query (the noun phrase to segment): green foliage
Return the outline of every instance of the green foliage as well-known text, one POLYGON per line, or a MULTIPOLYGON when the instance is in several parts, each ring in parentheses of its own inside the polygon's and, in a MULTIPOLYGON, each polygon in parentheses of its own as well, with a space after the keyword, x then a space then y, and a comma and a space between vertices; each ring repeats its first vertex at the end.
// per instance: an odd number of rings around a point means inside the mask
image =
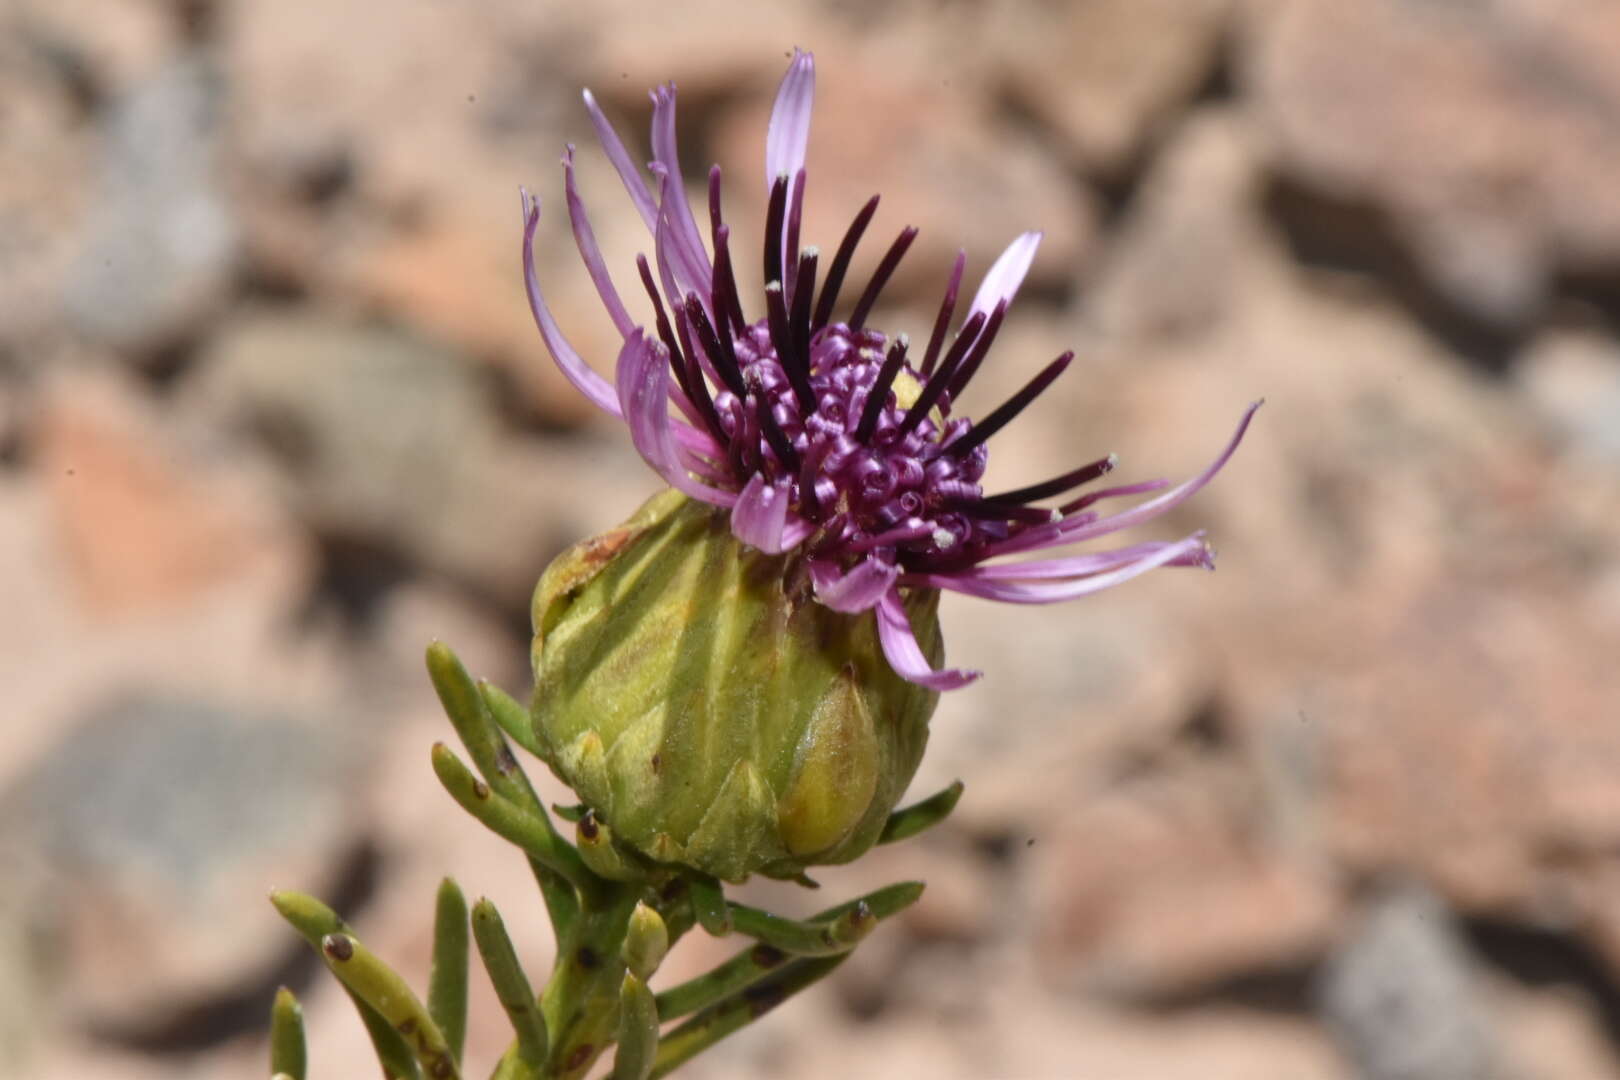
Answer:
POLYGON ((307 1051, 301 1006, 288 988, 282 986, 277 992, 272 1009, 270 1041, 270 1068, 273 1075, 286 1077, 290 1080, 306 1080, 307 1051))
MULTIPOLYGON (((311 896, 286 890, 270 896, 277 910, 310 943, 348 992, 369 1034, 384 1077, 393 1080, 459 1080, 466 1034, 470 945, 475 944, 513 1031, 513 1041, 495 1068, 492 1080, 582 1080, 602 1054, 612 1050, 614 1080, 658 1078, 832 971, 876 925, 917 900, 921 883, 901 883, 830 908, 807 920, 791 919, 726 900, 721 882, 694 869, 657 863, 626 847, 588 811, 573 816, 579 847, 563 839, 506 742, 507 736, 527 748, 533 737, 524 709, 498 689, 473 681, 451 651, 436 643, 428 652, 429 674, 472 762, 471 768, 443 743, 433 746, 432 764, 447 793, 476 819, 523 851, 535 872, 559 944, 554 968, 539 994, 522 967, 500 914, 487 898, 469 907, 457 883, 446 877, 436 895, 432 963, 424 1005, 400 975, 364 946, 335 912, 311 896), (647 985, 666 953, 694 924, 717 936, 738 933, 754 939, 754 944, 711 972, 656 994, 647 985)), ((269 1073, 276 1080, 308 1080, 302 1012, 291 992, 280 991, 272 1008, 269 1073)), ((887 842, 914 834, 948 814, 960 793, 960 784, 888 818, 871 834, 887 842)))
POLYGON ((429 1014, 443 1032, 454 1058, 460 1061, 463 1053, 467 1023, 469 960, 468 913, 465 898, 453 879, 446 877, 442 882, 436 898, 433 953, 427 1002, 429 1014))

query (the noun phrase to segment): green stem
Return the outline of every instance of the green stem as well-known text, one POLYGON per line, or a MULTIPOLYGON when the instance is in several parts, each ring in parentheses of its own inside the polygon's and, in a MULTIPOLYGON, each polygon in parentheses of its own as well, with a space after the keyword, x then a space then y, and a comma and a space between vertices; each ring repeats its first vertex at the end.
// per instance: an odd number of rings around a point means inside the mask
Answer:
POLYGON ((712 936, 720 937, 730 933, 733 929, 732 914, 724 898, 722 888, 716 879, 693 872, 688 881, 692 909, 699 924, 712 936))
POLYGON ((451 1053, 458 1063, 462 1060, 467 1025, 469 964, 468 911, 464 896, 454 880, 446 876, 441 883, 436 899, 433 949, 427 996, 427 1011, 443 1032, 451 1053))
MULTIPOLYGON (((420 1074, 410 1046, 382 1014, 345 983, 345 990, 353 1003, 371 1040, 375 1053, 387 1076, 401 1080, 417 1080, 420 1074)), ((329 934, 345 932, 348 928, 330 907, 305 894, 280 890, 271 892, 270 899, 281 915, 321 954, 323 938, 329 934)))
POLYGON ((272 1009, 270 1044, 270 1067, 272 1074, 288 1076, 291 1080, 305 1080, 307 1067, 307 1049, 301 1007, 293 993, 286 986, 277 990, 272 1009))
POLYGON ((863 901, 857 901, 829 921, 801 921, 789 919, 737 903, 728 904, 735 930, 794 956, 824 956, 840 954, 853 949, 871 930, 877 921, 869 907, 863 901))
POLYGON ((642 891, 634 886, 604 884, 594 902, 582 908, 580 916, 568 936, 559 941, 556 963, 540 1002, 551 1039, 547 1080, 575 1080, 585 1075, 594 1061, 617 1036, 621 984, 626 968, 619 954, 632 912, 642 891))
POLYGON ((925 883, 918 881, 892 884, 860 897, 831 907, 813 916, 811 922, 822 922, 836 918, 864 903, 879 920, 891 917, 918 901, 925 889, 925 883))
MULTIPOLYGON (((436 641, 425 652, 429 674, 448 717, 483 778, 499 795, 531 813, 553 838, 553 845, 564 844, 504 737, 496 715, 508 713, 516 703, 487 684, 476 684, 450 648, 436 641)), ((555 936, 564 937, 580 905, 565 875, 559 874, 551 863, 531 858, 531 867, 548 909, 555 936)))
POLYGON ((545 749, 534 732, 533 718, 528 709, 502 690, 486 680, 479 680, 477 686, 492 717, 500 728, 515 742, 529 752, 544 760, 546 756, 545 749))
POLYGON ((548 822, 501 795, 474 775, 444 743, 438 742, 432 747, 432 764, 443 786, 460 805, 494 832, 518 846, 581 893, 584 900, 589 901, 605 885, 586 866, 575 849, 549 827, 548 822))
POLYGON ((668 1074, 692 1057, 760 1017, 791 996, 826 976, 847 958, 848 952, 836 955, 795 960, 778 972, 700 1012, 664 1036, 660 1041, 651 1077, 655 1079, 668 1074))
POLYGON ((660 1034, 660 1024, 654 996, 634 973, 626 971, 621 983, 618 1038, 611 1080, 647 1080, 654 1065, 660 1034))
POLYGON ((474 936, 497 996, 517 1036, 517 1055, 529 1071, 537 1075, 547 1061, 548 1035, 544 1020, 538 1012, 537 1001, 527 977, 524 973, 497 909, 486 897, 474 906, 472 917, 474 936))
POLYGON ((791 958, 771 945, 757 944, 706 973, 679 984, 657 995, 658 1014, 667 1020, 681 1017, 706 1007, 750 985, 779 968, 791 958))
POLYGON ((322 941, 321 953, 329 968, 343 984, 373 1008, 404 1038, 426 1074, 436 1080, 459 1080, 460 1072, 442 1032, 401 976, 352 936, 337 932, 325 936, 322 941))
MULTIPOLYGON (((666 1020, 674 1019, 707 1007, 731 994, 742 990, 780 968, 790 957, 781 950, 767 944, 759 944, 740 953, 711 971, 670 988, 657 996, 659 1015, 666 1020)), ((814 924, 836 919, 864 904, 878 920, 889 918, 916 901, 924 890, 921 882, 907 882, 892 885, 828 909, 808 920, 814 924)))
POLYGON ((877 844, 888 844, 909 838, 939 823, 953 811, 964 790, 963 781, 957 780, 943 790, 919 802, 896 811, 890 815, 878 840, 877 844))

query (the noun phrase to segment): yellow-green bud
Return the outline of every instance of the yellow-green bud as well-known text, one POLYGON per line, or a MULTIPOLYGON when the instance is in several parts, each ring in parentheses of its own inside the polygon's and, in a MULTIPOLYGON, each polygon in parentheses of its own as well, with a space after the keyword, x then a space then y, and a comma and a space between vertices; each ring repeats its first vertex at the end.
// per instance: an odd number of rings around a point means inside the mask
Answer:
MULTIPOLYGON (((627 523, 565 551, 543 575, 533 601, 534 731, 550 765, 622 842, 657 861, 688 866, 736 882, 755 872, 790 879, 811 865, 846 862, 870 848, 919 764, 937 694, 895 675, 881 652, 873 613, 843 615, 816 602, 801 555, 766 555, 734 539, 725 512, 669 490, 646 503, 627 523)), ((918 644, 936 665, 941 654, 935 592, 921 589, 905 599, 918 644)))
POLYGON ((631 972, 644 982, 650 978, 662 962, 669 945, 667 927, 660 915, 644 903, 638 903, 631 914, 621 948, 621 958, 631 972))

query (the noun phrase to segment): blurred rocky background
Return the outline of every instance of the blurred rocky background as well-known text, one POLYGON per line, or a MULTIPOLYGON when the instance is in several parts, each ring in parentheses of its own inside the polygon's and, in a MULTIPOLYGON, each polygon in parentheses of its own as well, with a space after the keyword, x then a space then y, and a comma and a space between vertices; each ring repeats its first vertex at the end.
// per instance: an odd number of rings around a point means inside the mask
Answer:
MULTIPOLYGON (((923 229, 878 326, 923 333, 957 245, 979 273, 1018 229, 1044 227, 1047 241, 974 401, 990 404, 1067 346, 1082 362, 994 451, 997 487, 1029 481, 1114 449, 1127 479, 1196 472, 1253 397, 1269 400, 1239 457, 1162 535, 1206 524, 1224 552, 1217 575, 1164 572, 1088 601, 1037 610, 954 602, 945 613, 953 657, 989 674, 942 704, 918 792, 964 777, 968 794, 946 828, 825 878, 824 896, 917 875, 931 890, 830 981, 703 1059, 693 1077, 883 1076, 1281 1080, 1597 1080, 1620 1075, 1620 4, 1604 0, 1146 0, 726 3, 156 0, 6 0, 0 12, 0 1042, 38 1080, 255 1077, 271 990, 285 980, 305 995, 319 1076, 373 1076, 359 1023, 263 899, 272 884, 321 892, 418 981, 425 976, 432 891, 442 872, 499 901, 533 971, 550 963, 542 917, 521 863, 435 789, 426 751, 446 731, 419 663, 430 638, 451 641, 479 673, 522 691, 529 587, 564 543, 623 518, 656 484, 622 437, 557 378, 529 321, 519 276, 519 183, 547 199, 540 272, 574 344, 601 365, 617 351, 560 214, 562 145, 581 144, 581 183, 615 267, 649 243, 592 140, 577 90, 588 84, 638 145, 654 83, 677 80, 688 179, 720 160, 745 244, 757 240, 764 118, 792 46, 813 48, 819 69, 807 237, 827 245, 872 190, 885 193, 879 225, 923 229)), ((475 1073, 505 1042, 487 996, 473 1032, 475 1073)), ((694 936, 670 975, 730 953, 694 936)), ((802 911, 822 901, 764 889, 802 911)))

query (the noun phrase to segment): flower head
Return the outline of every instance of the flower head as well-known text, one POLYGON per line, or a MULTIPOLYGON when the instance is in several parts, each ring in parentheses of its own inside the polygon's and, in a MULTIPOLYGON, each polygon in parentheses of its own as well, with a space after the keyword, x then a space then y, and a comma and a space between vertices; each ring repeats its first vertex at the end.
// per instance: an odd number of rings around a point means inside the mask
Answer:
POLYGON ((882 650, 897 674, 933 690, 953 689, 977 678, 977 672, 933 668, 913 633, 902 591, 947 590, 1013 603, 1047 603, 1093 593, 1161 566, 1213 566, 1213 555, 1200 532, 1176 541, 1138 543, 1110 550, 1012 562, 1004 557, 1055 549, 1102 537, 1165 513, 1208 483, 1234 452, 1258 404, 1250 405, 1229 442, 1207 469, 1177 487, 1158 480, 1077 492, 1114 469, 1112 454, 1037 485, 985 494, 988 441, 1064 373, 1074 354, 1056 357, 1015 394, 977 421, 956 413, 956 403, 981 367, 1037 250, 1041 233, 1024 232, 995 260, 955 327, 966 255, 958 253, 925 348, 867 326, 868 316, 917 232, 908 226, 892 243, 863 290, 845 289, 850 261, 878 206, 876 195, 860 209, 830 260, 800 240, 815 67, 810 53, 797 51, 779 90, 767 134, 763 302, 742 303, 722 204, 719 166, 709 172, 708 244, 682 188, 677 157, 674 84, 653 91, 651 187, 588 91, 584 100, 605 151, 653 237, 653 259, 638 257, 637 272, 654 314, 650 324, 637 324, 621 299, 597 245, 575 183, 572 146, 563 159, 568 210, 580 255, 623 341, 613 385, 592 370, 565 339, 540 293, 532 250, 540 203, 524 193, 524 264, 530 302, 542 336, 564 375, 598 407, 627 421, 637 451, 675 490, 728 512, 731 534, 760 552, 802 556, 817 601, 838 613, 874 611, 882 650), (1108 499, 1153 493, 1155 497, 1113 514, 1096 509, 1108 499), (856 297, 841 318, 839 300, 856 297))

